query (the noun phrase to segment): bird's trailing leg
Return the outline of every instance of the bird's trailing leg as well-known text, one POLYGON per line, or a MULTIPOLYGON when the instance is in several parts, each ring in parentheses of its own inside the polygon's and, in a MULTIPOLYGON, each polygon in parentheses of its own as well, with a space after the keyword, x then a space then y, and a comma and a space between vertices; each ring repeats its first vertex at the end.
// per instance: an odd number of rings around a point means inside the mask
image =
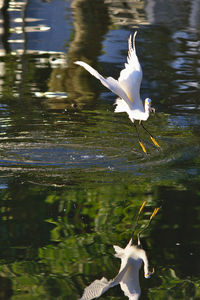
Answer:
POLYGON ((140 243, 140 236, 142 232, 146 230, 149 226, 153 218, 154 216, 155 218, 155 216, 158 212, 160 208, 158 207, 156 208, 155 208, 149 219, 148 223, 147 224, 138 234, 138 240, 140 243))
MULTIPOLYGON (((147 201, 144 201, 141 206, 138 212, 134 227, 133 226, 132 237, 132 241, 134 236, 134 235, 136 228, 137 227, 140 215, 143 210, 144 206, 145 208, 146 202, 147 201)), ((139 237, 138 239, 138 246, 140 246, 139 237)))
POLYGON ((136 131, 138 137, 139 143, 144 153, 147 154, 146 148, 145 147, 140 138, 139 134, 138 129, 135 123, 134 124, 136 131))
POLYGON ((149 134, 152 141, 156 147, 160 148, 159 144, 157 142, 150 132, 145 128, 142 122, 140 122, 140 124, 147 133, 149 134))

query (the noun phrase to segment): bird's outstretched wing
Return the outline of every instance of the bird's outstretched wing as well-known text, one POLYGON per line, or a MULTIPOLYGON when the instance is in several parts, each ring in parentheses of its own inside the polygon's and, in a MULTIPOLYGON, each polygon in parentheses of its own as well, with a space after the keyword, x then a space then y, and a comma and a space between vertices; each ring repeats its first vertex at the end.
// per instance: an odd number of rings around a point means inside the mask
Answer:
POLYGON ((93 282, 87 287, 86 287, 82 296, 79 300, 90 300, 99 297, 110 288, 110 284, 112 281, 113 280, 109 281, 104 277, 100 280, 96 280, 93 282))
POLYGON ((95 298, 99 297, 103 294, 109 289, 119 284, 122 279, 128 268, 128 264, 126 264, 126 266, 121 270, 119 272, 116 277, 112 280, 108 281, 104 276, 102 279, 98 280, 96 280, 93 282, 87 287, 86 287, 82 296, 79 300, 91 300, 95 298))
POLYGON ((133 34, 133 38, 131 34, 128 41, 128 43, 129 47, 127 59, 127 63, 125 63, 125 67, 120 73, 118 80, 119 83, 128 96, 129 100, 132 102, 134 107, 142 110, 143 112, 143 105, 141 100, 140 99, 140 87, 142 79, 142 70, 136 53, 135 44, 135 37, 137 33, 137 31, 133 34))
POLYGON ((132 238, 124 249, 120 247, 115 245, 114 248, 116 252, 115 256, 121 259, 121 264, 120 269, 118 273, 115 278, 108 281, 104 276, 102 279, 93 281, 88 287, 86 287, 82 296, 79 300, 91 300, 99 297, 103 294, 109 289, 119 284, 120 284, 121 288, 126 296, 130 299, 138 300, 141 292, 140 290, 139 275, 139 270, 142 264, 142 260, 144 263, 145 278, 149 278, 151 274, 148 270, 148 262, 146 254, 144 250, 132 245, 132 238))
POLYGON ((101 81, 102 84, 109 89, 114 93, 120 97, 121 99, 125 100, 128 105, 130 105, 130 102, 128 97, 126 93, 120 85, 118 81, 111 77, 105 78, 96 71, 96 70, 86 63, 82 61, 76 61, 75 64, 79 65, 86 69, 89 73, 101 81))

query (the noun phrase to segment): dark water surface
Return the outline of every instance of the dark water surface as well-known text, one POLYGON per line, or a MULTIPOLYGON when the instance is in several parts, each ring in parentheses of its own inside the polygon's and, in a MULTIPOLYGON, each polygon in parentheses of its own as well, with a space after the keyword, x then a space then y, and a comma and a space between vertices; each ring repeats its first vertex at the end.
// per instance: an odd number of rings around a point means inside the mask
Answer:
MULTIPOLYGON (((94 280, 104 276, 109 279, 114 278, 119 269, 120 263, 113 255, 112 245, 125 246, 130 238, 135 216, 143 201, 148 201, 139 225, 144 226, 155 207, 161 207, 158 214, 149 227, 141 236, 143 244, 155 273, 149 280, 144 279, 141 271, 141 299, 200 299, 200 120, 200 1, 154 1, 77 0, 71 1, 54 0, 47 2, 32 0, 19 2, 1 1, 0 88, 0 187, 1 191, 0 210, 0 299, 77 299, 82 295, 84 288, 94 280), (137 29, 138 33, 136 43, 137 53, 143 68, 142 99, 150 96, 157 113, 151 116, 145 124, 162 147, 160 152, 153 146, 147 134, 141 130, 141 137, 148 151, 148 155, 142 154, 133 125, 125 114, 114 114, 115 95, 103 87, 83 69, 73 64, 77 59, 86 61, 106 76, 118 77, 127 56, 127 37, 137 29)), ((118 286, 103 294, 102 299, 126 299, 118 286)))

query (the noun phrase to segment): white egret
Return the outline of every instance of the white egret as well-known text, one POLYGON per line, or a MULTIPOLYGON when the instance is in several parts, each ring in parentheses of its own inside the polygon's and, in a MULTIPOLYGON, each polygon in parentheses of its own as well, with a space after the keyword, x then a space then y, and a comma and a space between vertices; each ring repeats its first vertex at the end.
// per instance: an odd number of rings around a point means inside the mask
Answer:
POLYGON ((116 105, 115 112, 126 112, 133 123, 136 129, 137 134, 140 145, 145 153, 147 152, 145 147, 140 138, 138 130, 136 124, 133 122, 137 119, 145 131, 149 134, 152 141, 156 147, 160 147, 152 135, 144 126, 142 122, 147 120, 151 112, 155 112, 155 109, 151 107, 151 99, 147 97, 144 101, 144 106, 140 96, 140 87, 142 79, 142 69, 139 62, 136 52, 135 45, 135 38, 137 31, 136 31, 133 36, 131 34, 128 41, 129 50, 128 51, 127 63, 125 63, 125 67, 120 73, 118 81, 111 77, 105 78, 96 71, 96 70, 86 63, 82 61, 76 61, 75 64, 79 65, 85 68, 88 72, 101 81, 102 84, 109 89, 119 97, 115 103, 116 105))
MULTIPOLYGON (((115 257, 120 258, 121 260, 121 264, 119 272, 115 278, 109 281, 104 277, 91 283, 88 287, 85 288, 83 295, 79 300, 89 300, 100 297, 104 293, 109 289, 119 284, 125 295, 131 300, 135 300, 139 299, 141 292, 139 280, 139 271, 143 262, 144 266, 144 278, 150 278, 154 271, 149 272, 149 266, 147 256, 145 250, 142 249, 140 239, 140 233, 146 229, 149 225, 152 219, 158 212, 159 208, 155 208, 150 218, 148 223, 138 234, 138 244, 133 246, 132 237, 126 247, 124 248, 114 245, 115 257)), ((138 222, 139 216, 146 203, 145 201, 141 207, 138 214, 135 227, 137 226, 138 222)))

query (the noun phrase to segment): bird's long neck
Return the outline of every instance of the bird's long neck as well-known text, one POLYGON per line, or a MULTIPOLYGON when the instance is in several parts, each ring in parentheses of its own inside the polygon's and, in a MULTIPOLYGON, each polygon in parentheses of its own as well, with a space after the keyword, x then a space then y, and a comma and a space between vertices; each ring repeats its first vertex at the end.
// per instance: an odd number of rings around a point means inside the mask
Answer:
POLYGON ((149 118, 150 112, 150 105, 147 103, 145 103, 144 108, 145 119, 147 120, 149 118))

